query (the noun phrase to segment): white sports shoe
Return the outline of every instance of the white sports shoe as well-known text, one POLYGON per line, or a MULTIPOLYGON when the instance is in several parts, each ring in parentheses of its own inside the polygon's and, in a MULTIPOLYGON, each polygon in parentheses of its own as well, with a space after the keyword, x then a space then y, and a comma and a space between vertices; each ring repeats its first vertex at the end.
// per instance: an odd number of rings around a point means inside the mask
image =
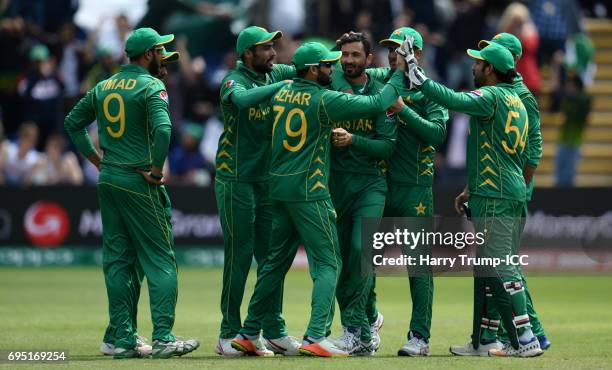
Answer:
MULTIPOLYGON (((152 345, 148 344, 148 340, 144 337, 139 335, 136 338, 136 351, 143 357, 149 357, 152 353, 152 345)), ((103 342, 100 348, 101 353, 106 356, 113 356, 115 353, 115 345, 110 343, 103 342)))
POLYGON ((219 338, 217 344, 215 348, 215 353, 216 353, 221 356, 226 357, 235 357, 244 356, 243 352, 239 351, 235 349, 231 346, 232 339, 225 339, 219 338))
POLYGON ((534 357, 544 354, 540 346, 538 339, 534 336, 532 339, 525 343, 519 341, 519 349, 514 349, 510 343, 505 343, 501 349, 492 349, 488 351, 489 356, 494 357, 520 357, 525 358, 530 357, 534 357))
POLYGON ((371 356, 375 354, 375 350, 373 345, 373 341, 368 342, 360 341, 360 343, 358 347, 350 354, 353 356, 371 356))
POLYGON ((453 346, 450 346, 449 350, 453 355, 462 356, 480 356, 484 357, 489 356, 489 350, 494 350, 503 348, 501 342, 497 341, 485 344, 480 344, 478 348, 479 349, 475 349, 471 341, 466 344, 462 346, 457 345, 453 346))
POLYGON ((275 355, 273 351, 269 350, 266 346, 262 337, 259 335, 256 337, 248 337, 242 334, 237 335, 232 341, 232 347, 242 352, 247 355, 267 357, 275 355))
POLYGON ((114 344, 104 342, 101 344, 100 351, 101 353, 106 356, 110 356, 114 355, 114 352, 115 348, 114 344))
POLYGON ((274 339, 265 339, 265 344, 267 348, 271 350, 276 354, 281 354, 285 356, 300 356, 299 349, 301 344, 296 338, 289 336, 285 336, 280 338, 274 339))
POLYGON ((398 350, 398 356, 429 356, 429 345, 425 340, 418 336, 414 335, 412 331, 409 334, 409 338, 405 345, 398 350))
POLYGON ((372 344, 375 352, 376 351, 380 348, 381 341, 380 332, 384 322, 384 317, 379 311, 378 314, 377 318, 375 322, 371 324, 370 328, 372 340, 372 344))
POLYGON ((314 342, 307 338, 305 338, 299 350, 301 354, 306 356, 327 357, 346 357, 350 354, 340 349, 336 346, 329 340, 324 338, 318 342, 314 342))
POLYGON ((331 341, 335 346, 341 350, 351 354, 359 348, 361 344, 360 336, 360 332, 358 328, 343 327, 343 334, 336 338, 331 341))

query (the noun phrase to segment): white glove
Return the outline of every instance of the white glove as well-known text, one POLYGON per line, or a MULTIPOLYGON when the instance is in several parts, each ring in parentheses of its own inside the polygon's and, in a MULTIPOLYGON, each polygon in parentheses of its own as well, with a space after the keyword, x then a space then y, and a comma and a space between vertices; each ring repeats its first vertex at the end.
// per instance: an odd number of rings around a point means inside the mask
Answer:
POLYGON ((416 58, 411 59, 413 60, 407 61, 408 65, 408 69, 407 76, 410 82, 410 87, 416 86, 420 86, 428 79, 421 68, 418 65, 416 58))

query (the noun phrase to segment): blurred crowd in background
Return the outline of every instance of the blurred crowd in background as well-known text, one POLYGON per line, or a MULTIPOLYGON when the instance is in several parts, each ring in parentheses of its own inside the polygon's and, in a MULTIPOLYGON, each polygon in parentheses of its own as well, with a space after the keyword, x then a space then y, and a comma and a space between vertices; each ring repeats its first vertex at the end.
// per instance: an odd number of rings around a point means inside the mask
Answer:
MULTIPOLYGON (((573 148, 579 147, 582 133, 590 108, 590 98, 584 91, 595 80, 594 48, 583 27, 583 17, 605 18, 611 13, 607 1, 541 0, 514 2, 499 0, 320 0, 228 0, 224 1, 150 0, 0 0, 0 46, 3 56, 0 60, 0 183, 32 185, 97 183, 97 170, 74 152, 63 129, 64 116, 84 93, 98 82, 111 76, 126 59, 123 50, 124 41, 133 29, 148 26, 164 33, 176 33, 177 39, 168 49, 180 51, 181 57, 164 81, 168 89, 173 127, 173 138, 166 168, 168 183, 206 186, 214 176, 214 162, 218 138, 224 128, 219 116, 219 82, 236 63, 235 42, 238 31, 252 24, 283 31, 284 37, 276 43, 277 63, 289 63, 294 50, 303 40, 315 38, 332 46, 335 39, 348 30, 365 32, 375 44, 400 26, 411 26, 422 33, 425 43, 426 69, 429 76, 457 90, 472 88, 472 61, 465 54, 466 48, 474 48, 479 40, 488 39, 500 31, 514 33, 523 43, 523 56, 517 67, 531 91, 538 96, 543 84, 541 70, 549 68, 552 87, 550 111, 567 113, 562 131, 559 156, 571 157, 573 148)), ((465 150, 468 119, 466 115, 453 113, 449 121, 447 141, 440 147, 437 162, 438 183, 461 181, 465 174, 465 150)), ((386 49, 378 48, 374 66, 386 66, 386 49)), ((91 135, 96 140, 96 127, 92 124, 91 135)))

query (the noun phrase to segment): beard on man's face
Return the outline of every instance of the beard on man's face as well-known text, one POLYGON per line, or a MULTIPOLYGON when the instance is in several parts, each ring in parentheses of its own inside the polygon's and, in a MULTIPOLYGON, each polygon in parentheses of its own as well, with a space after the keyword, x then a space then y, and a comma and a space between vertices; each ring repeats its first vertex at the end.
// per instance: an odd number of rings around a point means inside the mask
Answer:
POLYGON ((327 74, 319 70, 319 73, 317 77, 317 83, 323 86, 327 86, 331 84, 331 74, 327 74))
POLYGON ((257 73, 264 74, 269 73, 273 70, 273 65, 274 57, 271 57, 266 60, 262 60, 264 59, 258 57, 253 60, 253 68, 257 73))
POLYGON ((149 73, 153 76, 158 76, 160 75, 161 67, 161 61, 154 57, 150 64, 148 69, 149 73))
POLYGON ((361 76, 363 72, 364 74, 365 68, 365 66, 363 66, 355 64, 343 63, 342 66, 345 77, 354 78, 361 76))

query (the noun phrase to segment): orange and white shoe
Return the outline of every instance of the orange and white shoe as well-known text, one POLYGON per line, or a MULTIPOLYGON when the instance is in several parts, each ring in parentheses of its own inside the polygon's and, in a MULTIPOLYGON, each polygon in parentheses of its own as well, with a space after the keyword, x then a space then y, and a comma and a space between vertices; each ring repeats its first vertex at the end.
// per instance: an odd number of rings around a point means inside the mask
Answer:
POLYGON ((257 336, 256 338, 250 338, 242 334, 238 334, 231 342, 231 346, 235 349, 247 355, 252 356, 258 356, 267 357, 274 356, 274 352, 267 349, 261 336, 257 336))
POLYGON ((326 338, 318 342, 314 342, 306 338, 305 337, 299 350, 301 354, 306 356, 325 357, 348 357, 349 353, 340 349, 327 339, 326 338))

